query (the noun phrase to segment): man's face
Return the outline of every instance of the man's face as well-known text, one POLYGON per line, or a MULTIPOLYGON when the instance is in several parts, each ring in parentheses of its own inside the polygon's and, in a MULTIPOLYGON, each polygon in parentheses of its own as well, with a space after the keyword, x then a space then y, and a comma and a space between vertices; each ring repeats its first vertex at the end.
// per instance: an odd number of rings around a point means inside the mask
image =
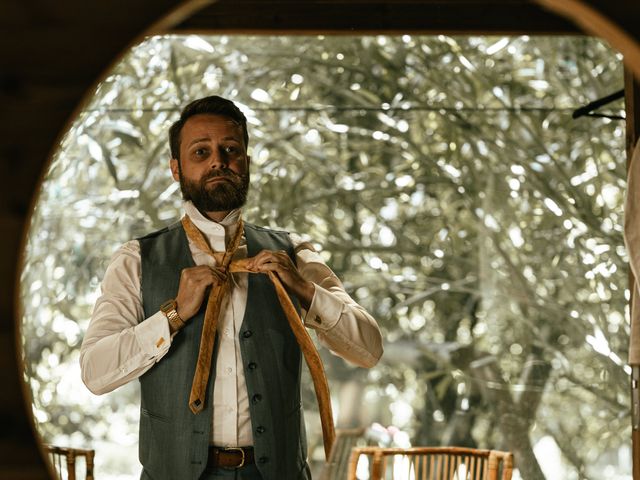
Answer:
POLYGON ((191 200, 198 209, 216 220, 220 220, 231 210, 243 206, 246 200, 249 183, 249 167, 250 157, 247 156, 242 127, 229 118, 220 115, 200 114, 189 118, 182 127, 180 149, 180 161, 172 158, 170 164, 173 177, 180 184, 184 200, 191 200))

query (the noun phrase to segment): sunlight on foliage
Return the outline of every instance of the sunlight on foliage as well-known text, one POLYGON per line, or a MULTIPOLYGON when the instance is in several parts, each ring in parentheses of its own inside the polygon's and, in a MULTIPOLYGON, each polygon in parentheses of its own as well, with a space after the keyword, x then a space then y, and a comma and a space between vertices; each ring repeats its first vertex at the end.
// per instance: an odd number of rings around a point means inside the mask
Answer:
MULTIPOLYGON (((394 425, 415 445, 453 444, 513 450, 523 479, 545 479, 538 459, 557 457, 556 478, 631 478, 627 353, 629 332, 626 254, 622 239, 625 160, 623 122, 599 118, 571 119, 573 109, 623 87, 621 58, 598 40, 584 37, 421 37, 405 36, 328 37, 166 36, 148 38, 129 53, 104 80, 63 141, 47 173, 31 224, 21 285, 24 353, 38 427, 46 442, 95 448, 99 478, 137 478, 138 382, 101 397, 92 396, 80 382, 78 351, 108 259, 119 245, 180 217, 180 191, 169 175, 167 130, 187 101, 213 93, 232 99, 245 111, 249 122, 252 184, 245 219, 310 235, 351 294, 377 318, 385 336, 385 357, 370 371, 355 369, 324 351, 339 426, 394 425)), ((322 461, 322 444, 312 388, 307 380, 304 393, 311 461, 322 461)), ((622 101, 604 108, 619 115, 622 101)))

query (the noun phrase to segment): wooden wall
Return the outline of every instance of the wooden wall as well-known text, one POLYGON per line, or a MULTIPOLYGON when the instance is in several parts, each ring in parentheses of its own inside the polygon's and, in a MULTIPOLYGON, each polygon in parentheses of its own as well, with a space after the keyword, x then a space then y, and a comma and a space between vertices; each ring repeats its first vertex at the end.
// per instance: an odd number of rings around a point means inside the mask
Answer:
POLYGON ((0 5, 0 28, 2 43, 0 56, 0 355, 0 479, 47 479, 27 414, 18 373, 16 348, 15 307, 17 265, 22 235, 31 207, 31 202, 49 155, 82 97, 110 63, 125 48, 131 40, 174 7, 179 2, 168 0, 93 0, 89 2, 77 0, 1 0, 0 5))

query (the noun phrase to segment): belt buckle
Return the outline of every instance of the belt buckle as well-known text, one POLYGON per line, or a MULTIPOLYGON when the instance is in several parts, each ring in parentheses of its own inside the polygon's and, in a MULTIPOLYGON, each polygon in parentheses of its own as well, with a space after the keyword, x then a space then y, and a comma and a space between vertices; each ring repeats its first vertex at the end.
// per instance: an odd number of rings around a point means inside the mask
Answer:
POLYGON ((245 452, 243 448, 239 447, 227 447, 223 449, 223 451, 228 452, 237 451, 241 453, 241 459, 240 464, 234 467, 235 468, 240 468, 244 466, 245 462, 245 452))

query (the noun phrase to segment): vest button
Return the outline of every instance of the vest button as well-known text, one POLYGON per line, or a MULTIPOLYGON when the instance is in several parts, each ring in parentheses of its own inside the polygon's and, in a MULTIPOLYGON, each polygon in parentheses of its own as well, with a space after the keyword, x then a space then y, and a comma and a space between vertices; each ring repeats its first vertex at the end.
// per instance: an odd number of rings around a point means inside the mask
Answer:
POLYGON ((262 398, 261 394, 255 394, 252 398, 252 400, 254 404, 259 402, 263 399, 262 398))
POLYGON ((254 362, 250 362, 248 365, 248 369, 251 370, 253 370, 257 368, 257 364, 254 362))
POLYGON ((268 462, 268 457, 263 457, 265 456, 258 458, 258 462, 261 464, 264 464, 268 462))
POLYGON ((252 331, 250 330, 245 330, 243 334, 243 337, 246 338, 250 338, 252 335, 252 331))
POLYGON ((265 432, 266 431, 265 427, 261 426, 259 426, 256 428, 256 432, 259 434, 261 434, 265 432))

